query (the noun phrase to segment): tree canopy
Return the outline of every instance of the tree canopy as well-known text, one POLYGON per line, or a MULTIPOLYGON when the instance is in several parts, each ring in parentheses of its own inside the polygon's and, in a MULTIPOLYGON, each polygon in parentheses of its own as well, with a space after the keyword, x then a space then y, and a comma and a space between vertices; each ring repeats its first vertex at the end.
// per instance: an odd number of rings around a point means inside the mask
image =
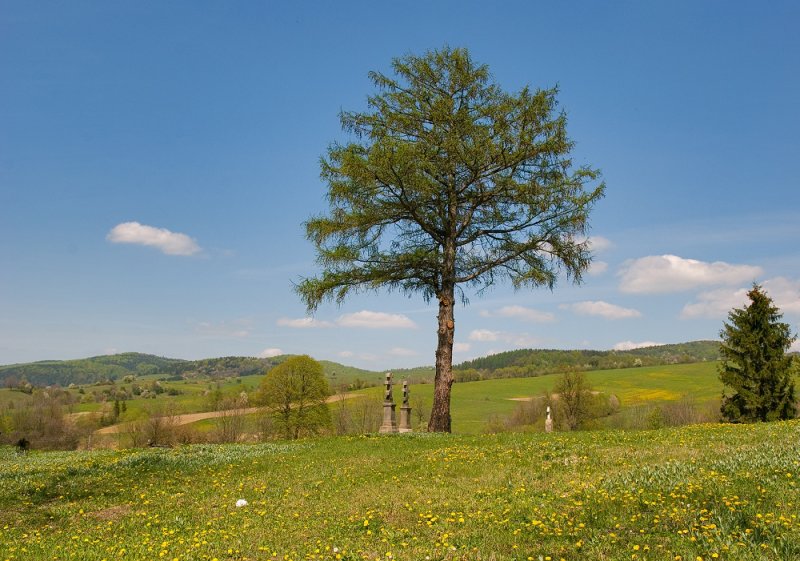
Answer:
POLYGON ((315 434, 321 429, 330 425, 330 415, 326 402, 330 389, 321 364, 307 355, 290 357, 270 370, 260 384, 256 397, 257 401, 269 408, 276 427, 288 438, 295 439, 306 434, 315 434))
POLYGON ((329 212, 306 221, 307 238, 315 244, 322 273, 317 277, 304 279, 296 289, 312 313, 324 299, 340 303, 352 292, 385 288, 439 300, 434 401, 428 430, 449 432, 454 324, 453 309, 456 293, 466 302, 465 286, 481 291, 501 280, 510 280, 514 287, 553 287, 561 273, 578 282, 591 261, 586 226, 591 207, 603 194, 604 186, 598 183, 599 172, 587 166, 574 167, 570 154, 573 144, 566 134, 566 114, 557 111, 556 88, 532 91, 528 86, 515 94, 506 93, 492 80, 487 66, 474 63, 466 49, 445 48, 418 56, 410 55, 393 60, 394 77, 373 71, 369 75, 378 92, 368 98, 368 111, 341 113, 342 128, 353 135, 350 143, 332 143, 321 163, 321 176, 328 186, 329 212))
POLYGON ((795 339, 788 324, 781 322, 782 315, 771 299, 758 284, 754 284, 747 295, 750 301, 746 307, 733 309, 728 316, 729 323, 725 323, 720 334, 723 340, 721 351, 722 361, 719 368, 720 379, 725 386, 721 411, 726 420, 734 422, 745 422, 783 420, 795 417, 795 390, 792 356, 785 354, 795 339))

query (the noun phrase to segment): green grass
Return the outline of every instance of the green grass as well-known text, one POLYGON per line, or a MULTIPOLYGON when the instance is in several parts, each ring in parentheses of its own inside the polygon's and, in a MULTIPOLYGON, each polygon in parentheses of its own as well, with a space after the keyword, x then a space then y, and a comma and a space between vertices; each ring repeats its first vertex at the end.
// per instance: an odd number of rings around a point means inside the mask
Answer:
MULTIPOLYGON (((716 363, 707 362, 691 364, 606 370, 586 372, 586 377, 593 388, 604 393, 617 395, 623 408, 644 403, 656 403, 679 400, 684 395, 690 395, 698 402, 719 398, 722 386, 717 377, 716 363)), ((453 385, 451 403, 453 431, 460 433, 479 433, 484 431, 487 423, 492 417, 509 415, 518 404, 512 399, 537 396, 552 390, 559 376, 552 374, 533 378, 496 379, 474 382, 457 383, 453 385)), ((411 385, 412 395, 420 394, 428 405, 432 402, 433 385, 411 385)), ((375 399, 382 399, 382 388, 371 388, 357 392, 375 399)), ((397 393, 394 400, 399 401, 397 393)))
POLYGON ((215 446, 209 445, 147 450, 33 453, 18 455, 10 448, 0 448, 0 559, 35 561, 67 559, 94 561, 117 559, 240 560, 360 559, 435 560, 693 560, 787 560, 800 558, 800 489, 800 421, 743 426, 702 425, 656 431, 481 435, 399 435, 383 437, 326 438, 290 443, 215 446), (239 509, 234 505, 240 497, 250 504, 239 509))

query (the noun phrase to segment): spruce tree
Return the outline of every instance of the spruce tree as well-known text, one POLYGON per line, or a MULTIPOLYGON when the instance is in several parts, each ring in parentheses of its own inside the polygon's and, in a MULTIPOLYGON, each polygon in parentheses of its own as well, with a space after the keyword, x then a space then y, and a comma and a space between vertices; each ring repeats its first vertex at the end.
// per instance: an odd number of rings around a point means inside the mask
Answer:
POLYGON ((758 284, 754 284, 747 295, 751 303, 743 308, 734 308, 728 315, 729 323, 725 323, 720 334, 723 340, 720 351, 722 360, 719 369, 719 375, 724 386, 721 412, 724 419, 731 422, 747 422, 783 420, 795 417, 795 392, 792 356, 785 354, 795 339, 788 324, 781 322, 782 315, 771 299, 758 284))

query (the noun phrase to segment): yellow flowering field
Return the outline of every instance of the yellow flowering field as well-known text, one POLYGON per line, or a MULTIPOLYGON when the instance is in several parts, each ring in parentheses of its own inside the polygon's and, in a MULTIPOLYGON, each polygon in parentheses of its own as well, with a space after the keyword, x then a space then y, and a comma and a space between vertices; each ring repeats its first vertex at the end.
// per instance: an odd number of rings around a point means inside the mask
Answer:
POLYGON ((287 443, 187 446, 169 449, 80 452, 32 452, 22 455, 10 448, 0 449, 0 560, 301 560, 511 560, 554 561, 564 559, 707 561, 711 560, 800 559, 800 421, 742 426, 704 425, 654 431, 464 435, 427 434, 326 438, 287 443))

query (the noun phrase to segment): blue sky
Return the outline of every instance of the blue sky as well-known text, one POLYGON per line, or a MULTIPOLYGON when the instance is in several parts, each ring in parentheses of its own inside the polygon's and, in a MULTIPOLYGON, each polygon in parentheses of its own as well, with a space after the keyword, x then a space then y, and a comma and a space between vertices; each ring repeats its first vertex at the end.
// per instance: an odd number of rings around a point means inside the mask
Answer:
POLYGON ((339 126, 338 111, 362 109, 373 88, 366 74, 371 70, 390 71, 391 58, 446 46, 467 47, 506 90, 558 85, 576 162, 601 168, 608 190, 590 218, 597 262, 579 288, 563 281, 552 291, 497 287, 456 310, 456 362, 498 351, 523 347, 606 349, 716 338, 730 307, 744 304, 744 290, 757 279, 776 300, 795 331, 800 321, 800 139, 799 3, 713 2, 504 2, 492 8, 485 2, 0 2, 0 364, 134 351, 181 358, 299 353, 374 369, 433 364, 436 308, 422 300, 384 293, 350 298, 344 306, 323 305, 310 321, 291 283, 316 272, 313 248, 305 239, 301 222, 326 209, 318 162, 330 142, 348 139, 339 126))

